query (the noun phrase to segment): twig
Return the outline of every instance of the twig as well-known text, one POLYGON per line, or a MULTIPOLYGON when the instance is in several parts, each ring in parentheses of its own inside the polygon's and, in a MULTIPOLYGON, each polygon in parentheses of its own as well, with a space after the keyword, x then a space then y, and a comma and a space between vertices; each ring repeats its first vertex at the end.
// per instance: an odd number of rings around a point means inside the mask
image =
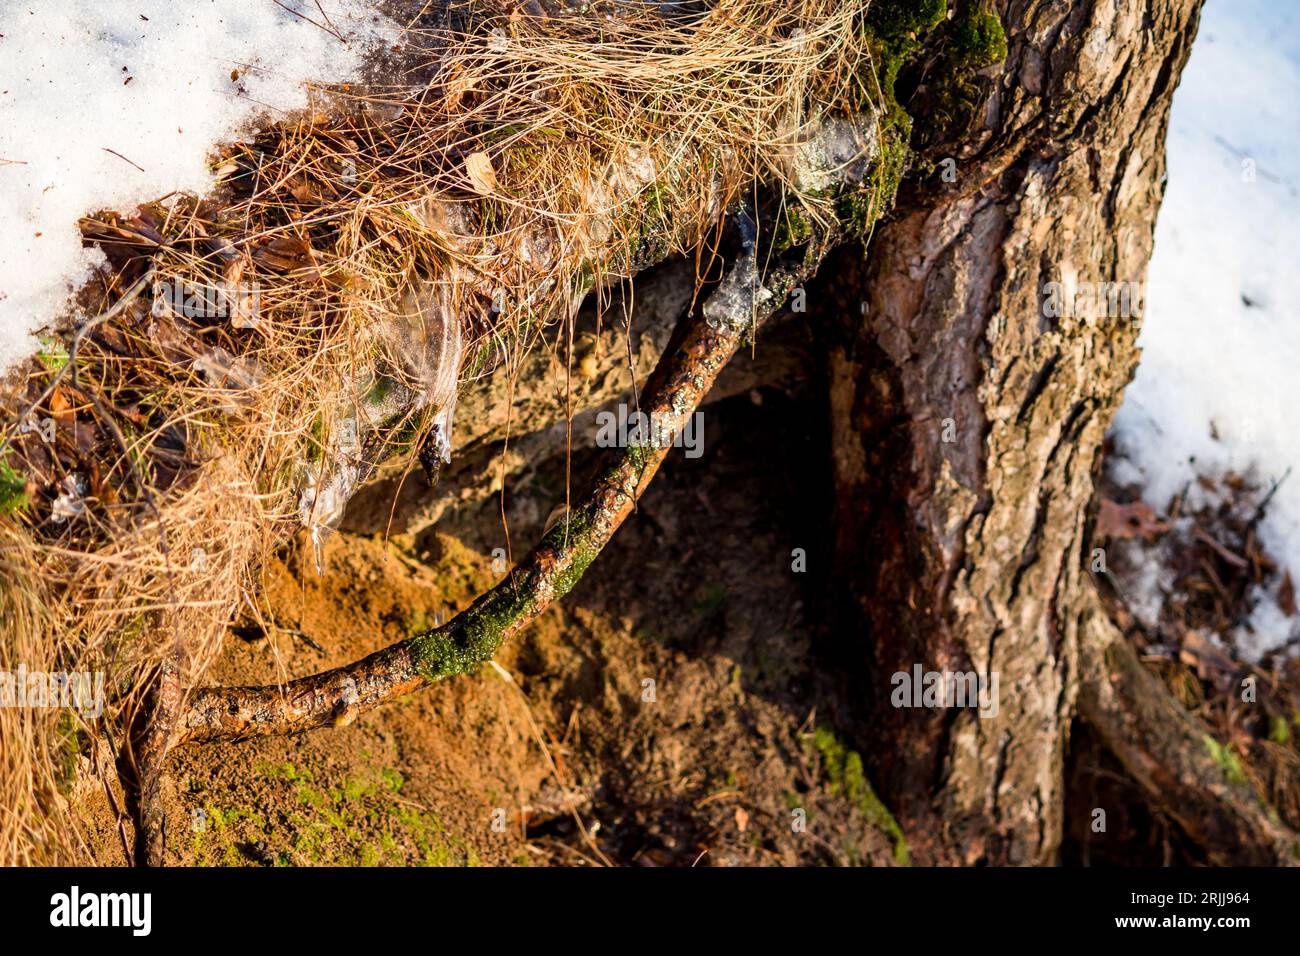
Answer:
POLYGON ((1281 486, 1290 476, 1292 469, 1289 465, 1284 473, 1272 486, 1255 510, 1250 521, 1247 526, 1247 530, 1253 530, 1263 518, 1270 503, 1281 486))
POLYGON ((839 234, 825 235, 809 245, 801 262, 779 264, 765 279, 766 295, 735 296, 737 288, 751 288, 755 259, 751 228, 745 252, 703 309, 708 321, 696 316, 681 321, 643 393, 643 411, 660 426, 657 440, 629 447, 508 577, 447 624, 392 645, 356 662, 279 686, 206 688, 195 691, 179 723, 176 744, 235 740, 350 724, 360 715, 423 686, 469 670, 493 657, 499 647, 571 590, 632 510, 672 447, 668 437, 681 431, 749 330, 778 311, 792 288, 812 275, 839 234))
POLYGON ((101 147, 102 150, 111 154, 121 159, 131 165, 138 170, 142 172, 146 171, 145 169, 122 154, 108 147, 101 147))
POLYGON ((170 746, 181 704, 180 665, 176 655, 170 655, 160 663, 158 673, 126 739, 119 762, 119 774, 125 785, 128 806, 136 823, 135 866, 160 867, 164 862, 165 840, 165 821, 161 792, 162 768, 170 746))

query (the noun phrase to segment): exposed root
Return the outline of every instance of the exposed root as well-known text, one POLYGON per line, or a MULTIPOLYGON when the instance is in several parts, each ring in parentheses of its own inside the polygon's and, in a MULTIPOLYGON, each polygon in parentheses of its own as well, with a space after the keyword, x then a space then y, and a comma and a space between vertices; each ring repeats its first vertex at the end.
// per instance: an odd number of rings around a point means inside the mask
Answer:
POLYGON ((1300 859, 1300 836, 1289 830, 1201 722, 1185 712, 1156 675, 1143 665, 1132 646, 1107 617, 1095 592, 1085 588, 1080 644, 1081 666, 1079 712, 1154 802, 1205 850, 1211 864, 1295 865, 1300 859))
POLYGON ((139 712, 119 758, 119 769, 128 797, 128 807, 134 813, 136 824, 134 863, 138 866, 158 867, 163 865, 165 844, 165 820, 161 793, 162 769, 176 725, 182 700, 180 660, 170 657, 161 662, 144 706, 139 712))
POLYGON ((647 385, 640 410, 659 426, 656 436, 622 451, 616 463, 602 474, 579 505, 570 510, 506 579, 445 625, 393 645, 351 664, 279 686, 207 688, 194 692, 180 722, 177 743, 228 741, 346 724, 387 701, 491 659, 498 647, 571 589, 633 509, 672 446, 671 439, 688 421, 719 373, 756 325, 781 309, 790 290, 814 273, 830 244, 825 239, 811 247, 800 262, 776 266, 757 286, 752 242, 702 308, 703 317, 684 319, 647 385))

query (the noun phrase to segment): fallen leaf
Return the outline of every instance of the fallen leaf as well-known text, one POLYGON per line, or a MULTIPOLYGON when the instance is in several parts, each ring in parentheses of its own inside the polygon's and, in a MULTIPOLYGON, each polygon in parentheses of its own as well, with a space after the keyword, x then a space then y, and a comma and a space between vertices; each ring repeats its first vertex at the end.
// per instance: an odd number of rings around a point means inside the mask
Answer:
POLYGON ((282 271, 290 271, 302 268, 315 266, 316 262, 314 252, 309 244, 298 238, 281 236, 274 239, 258 249, 254 254, 254 258, 271 268, 282 271))
POLYGON ((1226 651, 1218 645, 1201 629, 1188 629, 1182 636, 1179 658, 1185 665, 1194 668, 1199 678, 1223 688, 1231 683, 1231 679, 1238 669, 1238 665, 1226 651))
POLYGON ((461 65, 457 64, 452 66, 447 77, 444 81, 446 92, 444 98, 444 106, 449 111, 455 110, 462 102, 465 96, 475 88, 475 77, 467 73, 461 65))
POLYGON ((315 203, 320 201, 321 197, 319 192, 311 182, 305 178, 300 178, 291 182, 290 189, 291 195, 300 202, 305 203, 315 203))
POLYGON ((735 811, 735 819, 739 832, 744 833, 748 827, 749 819, 749 813, 742 807, 737 807, 735 811))
POLYGON ((1297 607, 1294 583, 1289 571, 1285 571, 1278 591, 1277 602, 1281 610, 1289 617, 1294 617, 1297 612, 1297 607))
POLYGON ((1120 504, 1104 497, 1100 501, 1100 505, 1096 527, 1097 535, 1103 538, 1122 539, 1149 536, 1168 531, 1169 525, 1158 517, 1153 509, 1144 502, 1138 501, 1127 504, 1120 504))
POLYGON ((483 196, 491 196, 499 191, 497 180, 490 159, 486 153, 479 151, 467 156, 464 163, 467 175, 473 190, 483 196))

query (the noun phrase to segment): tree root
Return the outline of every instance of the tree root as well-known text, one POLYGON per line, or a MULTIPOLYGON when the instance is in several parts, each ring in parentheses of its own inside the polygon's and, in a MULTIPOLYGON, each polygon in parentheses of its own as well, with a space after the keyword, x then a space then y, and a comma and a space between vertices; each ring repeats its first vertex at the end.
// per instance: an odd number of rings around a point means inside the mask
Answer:
POLYGON ((505 642, 571 589, 633 509, 671 448, 671 438, 685 426, 721 370, 755 327, 781 309, 790 290, 813 275, 837 236, 824 236, 808 247, 801 261, 775 264, 758 288, 752 234, 743 254, 702 308, 703 317, 683 318, 641 396, 640 411, 656 424, 656 433, 624 450, 586 495, 501 582, 447 624, 392 645, 356 662, 279 686, 206 688, 194 691, 178 723, 176 744, 238 740, 260 736, 296 733, 320 727, 345 725, 385 702, 489 660, 505 642))
POLYGON ((179 659, 174 654, 161 662, 144 701, 131 725, 119 757, 118 770, 127 798, 127 806, 135 822, 134 864, 138 866, 159 867, 163 865, 165 844, 165 818, 161 793, 162 768, 171 745, 182 703, 179 659))
POLYGON ((1199 721, 1184 710, 1159 680, 1141 662, 1134 648, 1109 620, 1095 592, 1087 588, 1081 620, 1079 714, 1099 735, 1106 746, 1159 807, 1205 851, 1212 865, 1295 865, 1300 859, 1300 836, 1289 830, 1234 766, 1224 761, 1222 749, 1199 721))

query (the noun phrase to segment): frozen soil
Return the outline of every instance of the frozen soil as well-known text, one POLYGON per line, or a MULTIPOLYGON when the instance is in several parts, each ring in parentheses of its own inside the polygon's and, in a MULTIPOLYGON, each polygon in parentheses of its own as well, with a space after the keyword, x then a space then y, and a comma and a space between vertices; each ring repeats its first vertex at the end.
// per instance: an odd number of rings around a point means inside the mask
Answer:
MULTIPOLYGON (((707 407, 705 454, 692 461, 676 450, 632 517, 563 605, 549 611, 487 667, 409 696, 345 726, 294 737, 185 748, 170 757, 166 785, 168 863, 184 865, 635 865, 892 864, 906 859, 906 847, 863 776, 850 737, 852 687, 822 676, 822 637, 813 626, 827 559, 817 503, 825 498, 824 440, 806 425, 826 417, 814 399, 766 388, 707 407), (806 552, 807 572, 793 571, 795 548, 806 552)), ((395 481, 381 482, 355 501, 342 530, 327 543, 325 574, 317 576, 309 551, 297 542, 269 564, 257 613, 237 623, 211 681, 262 684, 342 664, 458 611, 501 576, 492 554, 505 540, 498 495, 469 498, 424 527, 409 508, 431 492, 412 475, 393 506, 395 481)), ((526 548, 564 494, 565 456, 534 463, 506 484, 510 536, 516 550, 526 548)), ((123 862, 122 842, 101 794, 84 800, 99 826, 96 854, 107 865, 123 862)), ((578 450, 571 463, 575 490, 600 452, 578 450)))

